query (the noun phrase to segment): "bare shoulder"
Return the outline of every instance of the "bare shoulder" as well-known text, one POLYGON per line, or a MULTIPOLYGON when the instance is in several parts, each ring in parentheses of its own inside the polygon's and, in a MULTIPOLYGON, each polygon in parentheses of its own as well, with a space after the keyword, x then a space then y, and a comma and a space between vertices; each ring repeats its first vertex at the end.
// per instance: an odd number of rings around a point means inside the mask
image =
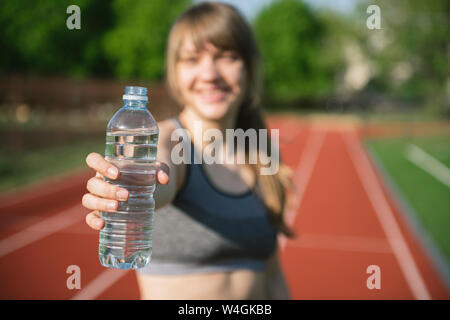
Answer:
POLYGON ((162 131, 171 131, 175 128, 175 124, 173 120, 170 118, 163 120, 157 122, 158 126, 161 132, 162 131))
POLYGON ((158 154, 166 159, 164 159, 165 162, 170 160, 166 157, 170 157, 171 150, 178 141, 172 141, 172 135, 173 131, 179 127, 177 125, 171 118, 157 122, 158 127, 159 131, 158 142, 158 154))
POLYGON ((171 119, 165 119, 167 120, 160 121, 157 123, 159 131, 158 146, 158 147, 169 148, 170 148, 172 144, 171 141, 171 136, 174 129, 176 129, 175 125, 171 119))
POLYGON ((171 175, 171 179, 175 180, 176 190, 179 190, 183 183, 185 178, 186 168, 184 164, 174 164, 171 160, 171 153, 173 146, 179 141, 172 141, 171 137, 173 132, 178 127, 171 118, 158 122, 159 133, 158 144, 158 159, 168 164, 172 173, 171 175))

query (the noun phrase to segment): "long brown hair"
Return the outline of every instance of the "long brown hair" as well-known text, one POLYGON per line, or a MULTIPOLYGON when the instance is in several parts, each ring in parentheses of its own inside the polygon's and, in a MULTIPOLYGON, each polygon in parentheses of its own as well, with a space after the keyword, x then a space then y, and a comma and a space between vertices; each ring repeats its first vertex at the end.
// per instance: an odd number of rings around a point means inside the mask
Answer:
MULTIPOLYGON (((183 38, 187 36, 191 37, 195 46, 200 49, 207 41, 220 49, 234 51, 240 55, 244 62, 247 76, 246 93, 238 112, 235 129, 240 128, 244 130, 251 129, 267 129, 260 106, 261 84, 261 75, 260 66, 261 56, 250 28, 241 15, 233 6, 220 3, 203 2, 189 8, 175 21, 170 32, 167 46, 166 59, 166 83, 171 94, 179 104, 183 106, 183 101, 179 91, 176 79, 176 64, 179 58, 179 53, 183 38)), ((294 237, 295 233, 285 223, 283 218, 286 202, 286 188, 290 187, 290 169, 280 162, 278 173, 271 175, 260 175, 261 164, 258 159, 257 165, 251 165, 258 178, 259 194, 266 206, 271 221, 276 227, 278 231, 289 237, 294 237)), ((271 141, 269 136, 267 141, 271 141)))

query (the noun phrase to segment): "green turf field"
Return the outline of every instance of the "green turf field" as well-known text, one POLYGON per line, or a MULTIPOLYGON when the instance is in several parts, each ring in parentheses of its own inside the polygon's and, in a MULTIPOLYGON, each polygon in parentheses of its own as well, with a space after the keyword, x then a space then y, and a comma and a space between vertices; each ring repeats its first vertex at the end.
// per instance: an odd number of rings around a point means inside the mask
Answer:
POLYGON ((85 163, 86 155, 92 152, 104 153, 104 139, 96 141, 88 141, 74 145, 68 145, 31 151, 27 152, 19 157, 13 158, 9 155, 5 153, 0 153, 0 192, 8 191, 40 180, 75 168, 87 167, 85 163))
POLYGON ((448 168, 450 167, 450 135, 402 138, 374 139, 366 141, 366 144, 379 160, 394 184, 415 212, 416 217, 446 258, 450 265, 450 188, 438 180, 430 174, 409 160, 406 155, 408 147, 411 143, 419 147, 439 161, 448 168))

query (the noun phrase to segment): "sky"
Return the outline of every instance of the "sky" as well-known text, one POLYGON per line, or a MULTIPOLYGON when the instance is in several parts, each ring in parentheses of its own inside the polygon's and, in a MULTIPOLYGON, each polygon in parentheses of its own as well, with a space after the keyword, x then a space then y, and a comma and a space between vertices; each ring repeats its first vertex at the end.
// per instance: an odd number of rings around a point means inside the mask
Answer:
MULTIPOLYGON (((274 0, 221 0, 217 1, 227 3, 233 5, 241 11, 247 19, 252 20, 256 15, 260 9, 266 5, 270 4, 274 0)), ((351 11, 359 0, 302 0, 307 3, 312 7, 317 8, 328 7, 339 11, 346 12, 351 11)), ((205 1, 203 0, 195 0, 195 3, 205 1)))

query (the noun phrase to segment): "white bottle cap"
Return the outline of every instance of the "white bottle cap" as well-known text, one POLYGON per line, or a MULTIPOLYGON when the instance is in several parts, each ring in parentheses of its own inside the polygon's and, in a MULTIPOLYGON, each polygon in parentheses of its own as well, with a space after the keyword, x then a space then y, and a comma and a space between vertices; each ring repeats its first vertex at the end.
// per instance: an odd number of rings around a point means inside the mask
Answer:
POLYGON ((123 95, 123 100, 136 100, 143 101, 147 102, 148 101, 148 97, 147 96, 137 95, 123 95))

